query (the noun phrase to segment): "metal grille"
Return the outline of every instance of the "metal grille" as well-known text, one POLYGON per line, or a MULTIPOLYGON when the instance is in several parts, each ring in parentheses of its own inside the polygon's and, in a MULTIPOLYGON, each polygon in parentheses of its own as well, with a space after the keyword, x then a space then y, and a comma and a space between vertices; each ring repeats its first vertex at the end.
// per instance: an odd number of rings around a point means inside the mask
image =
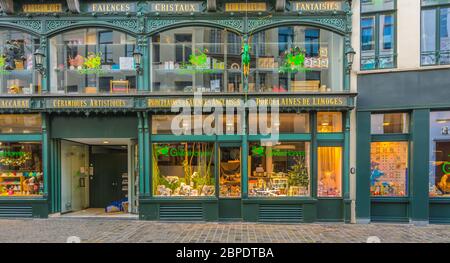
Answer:
POLYGON ((189 220, 203 220, 203 209, 202 205, 160 205, 159 214, 160 220, 178 220, 182 221, 189 220))
POLYGON ((15 218, 29 218, 33 215, 31 206, 0 206, 0 217, 15 218))
POLYGON ((282 222, 299 222, 303 221, 303 209, 301 205, 259 205, 259 221, 266 222, 273 222, 277 221, 282 222))

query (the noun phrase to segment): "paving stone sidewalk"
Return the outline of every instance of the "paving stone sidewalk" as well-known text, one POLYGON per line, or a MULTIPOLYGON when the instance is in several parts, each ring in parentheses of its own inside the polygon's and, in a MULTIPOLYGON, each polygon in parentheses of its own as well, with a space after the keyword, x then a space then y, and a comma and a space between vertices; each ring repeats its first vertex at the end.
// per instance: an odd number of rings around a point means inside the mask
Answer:
POLYGON ((131 220, 73 219, 51 218, 47 219, 0 220, 0 242, 65 242, 69 236, 79 236, 82 242, 150 242, 154 243, 165 242, 189 242, 193 243, 202 242, 251 242, 259 243, 300 242, 307 243, 318 242, 322 243, 329 242, 365 242, 369 236, 378 236, 382 242, 441 242, 450 243, 450 225, 440 225, 415 226, 408 224, 376 224, 362 225, 335 223, 325 224, 272 224, 250 223, 214 223, 196 222, 192 223, 182 222, 158 222, 131 220))

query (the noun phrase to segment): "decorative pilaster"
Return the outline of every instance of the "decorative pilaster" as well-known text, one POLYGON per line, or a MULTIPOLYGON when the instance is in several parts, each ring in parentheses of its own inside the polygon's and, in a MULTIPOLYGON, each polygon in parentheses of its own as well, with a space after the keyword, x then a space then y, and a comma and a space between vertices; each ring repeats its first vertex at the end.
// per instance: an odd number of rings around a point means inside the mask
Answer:
POLYGON ((40 39, 40 46, 39 48, 44 52, 45 56, 43 68, 45 69, 43 74, 41 76, 41 87, 42 93, 48 93, 49 91, 49 75, 50 71, 49 67, 50 63, 49 64, 50 59, 49 54, 50 56, 50 51, 48 45, 47 46, 48 40, 46 36, 41 36, 40 39))

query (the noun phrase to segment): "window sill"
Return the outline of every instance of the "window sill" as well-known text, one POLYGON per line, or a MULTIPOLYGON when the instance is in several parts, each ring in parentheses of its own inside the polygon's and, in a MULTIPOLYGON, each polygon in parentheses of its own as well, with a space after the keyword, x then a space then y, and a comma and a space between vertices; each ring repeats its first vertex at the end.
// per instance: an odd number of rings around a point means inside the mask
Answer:
POLYGON ((389 73, 404 72, 419 71, 440 70, 450 69, 450 64, 448 65, 440 65, 426 66, 422 66, 410 68, 395 68, 385 69, 365 70, 360 70, 352 71, 358 75, 365 75, 376 74, 389 73))

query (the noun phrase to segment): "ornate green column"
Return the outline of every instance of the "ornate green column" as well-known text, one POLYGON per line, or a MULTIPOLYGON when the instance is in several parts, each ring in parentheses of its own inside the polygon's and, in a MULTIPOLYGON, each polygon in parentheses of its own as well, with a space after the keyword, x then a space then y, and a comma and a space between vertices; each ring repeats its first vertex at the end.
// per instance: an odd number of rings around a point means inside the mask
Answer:
POLYGON ((138 120, 138 140, 139 160, 139 191, 140 195, 143 195, 145 191, 144 192, 145 178, 145 155, 144 146, 145 142, 144 142, 143 121, 143 117, 141 112, 137 112, 138 120))
POLYGON ((46 199, 48 197, 49 181, 50 177, 49 174, 51 170, 50 169, 50 164, 49 159, 50 161, 49 140, 49 125, 48 115, 44 113, 42 113, 42 165, 43 169, 44 187, 44 191, 43 195, 46 199))
POLYGON ((143 139, 144 147, 144 168, 145 166, 144 175, 145 175, 144 194, 147 196, 151 196, 151 191, 152 187, 151 182, 151 177, 152 175, 150 169, 151 165, 150 158, 151 154, 150 147, 150 135, 151 129, 148 114, 147 112, 143 112, 143 131, 144 141, 143 139))
POLYGON ((50 48, 47 44, 48 40, 46 36, 41 36, 40 39, 40 46, 39 48, 44 52, 45 56, 43 67, 45 71, 44 70, 41 76, 41 87, 42 93, 49 93, 50 91, 49 82, 50 68, 49 70, 50 60, 50 48))
POLYGON ((345 113, 344 147, 344 158, 343 181, 343 187, 344 209, 344 219, 347 224, 351 221, 351 209, 350 186, 350 180, 349 176, 350 156, 350 120, 351 112, 349 111, 345 113))

